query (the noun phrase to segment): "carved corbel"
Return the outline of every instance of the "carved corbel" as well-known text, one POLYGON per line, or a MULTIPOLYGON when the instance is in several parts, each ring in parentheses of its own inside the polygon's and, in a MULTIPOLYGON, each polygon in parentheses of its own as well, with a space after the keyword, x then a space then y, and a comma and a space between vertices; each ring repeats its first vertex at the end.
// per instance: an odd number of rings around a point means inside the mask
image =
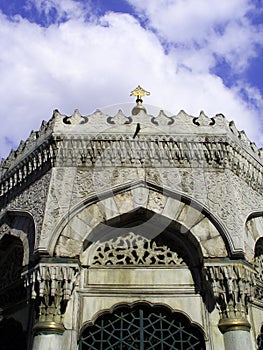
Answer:
POLYGON ((220 321, 218 325, 219 329, 223 333, 230 330, 249 330, 251 327, 247 319, 248 307, 249 302, 253 299, 254 296, 256 283, 254 270, 239 263, 240 264, 216 265, 207 266, 207 270, 208 278, 212 286, 213 292, 220 315, 220 321))
POLYGON ((33 269, 27 282, 30 287, 31 293, 31 298, 35 300, 37 312, 37 322, 33 328, 33 333, 56 333, 61 334, 64 332, 63 319, 67 304, 72 294, 78 276, 79 266, 77 263, 40 263, 33 269))

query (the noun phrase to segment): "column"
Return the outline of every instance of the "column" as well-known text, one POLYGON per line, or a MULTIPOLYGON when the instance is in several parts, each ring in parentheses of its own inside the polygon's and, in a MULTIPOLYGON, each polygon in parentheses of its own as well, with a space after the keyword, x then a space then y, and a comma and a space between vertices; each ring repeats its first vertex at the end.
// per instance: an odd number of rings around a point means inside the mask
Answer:
POLYGON ((209 266, 207 268, 209 279, 212 285, 214 295, 220 315, 220 320, 218 325, 219 329, 224 336, 225 350, 245 350, 253 348, 250 332, 251 326, 247 318, 248 308, 248 304, 253 296, 255 285, 255 271, 244 264, 238 263, 221 264, 209 266))
POLYGON ((63 323, 63 317, 66 310, 67 303, 71 296, 73 291, 76 279, 78 275, 79 267, 77 263, 69 263, 61 262, 61 259, 49 259, 53 261, 46 260, 48 261, 41 262, 35 267, 30 276, 30 279, 28 283, 31 291, 31 298, 36 300, 35 301, 37 313, 36 318, 36 322, 33 328, 33 333, 34 337, 33 344, 33 350, 67 350, 65 349, 61 349, 62 343, 62 336, 65 329, 63 323))

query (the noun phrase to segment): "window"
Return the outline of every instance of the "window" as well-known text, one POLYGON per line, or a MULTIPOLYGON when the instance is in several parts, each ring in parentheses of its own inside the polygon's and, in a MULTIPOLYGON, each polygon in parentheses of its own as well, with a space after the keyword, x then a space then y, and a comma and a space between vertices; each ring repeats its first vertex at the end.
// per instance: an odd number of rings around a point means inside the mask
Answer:
POLYGON ((146 350, 201 350, 205 349, 205 345, 202 331, 196 326, 190 323, 189 319, 184 315, 180 313, 171 311, 167 308, 163 306, 151 306, 144 304, 139 304, 131 308, 127 306, 118 307, 113 313, 105 313, 98 318, 93 325, 86 327, 81 334, 79 345, 79 350, 146 350))

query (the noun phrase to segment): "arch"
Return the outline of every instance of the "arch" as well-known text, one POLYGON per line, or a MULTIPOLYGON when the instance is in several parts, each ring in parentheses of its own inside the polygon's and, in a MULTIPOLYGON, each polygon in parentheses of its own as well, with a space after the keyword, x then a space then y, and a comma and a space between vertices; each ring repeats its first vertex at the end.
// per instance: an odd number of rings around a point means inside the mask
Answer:
POLYGON ((9 235, 4 235, 0 241, 0 277, 1 275, 0 284, 0 308, 6 309, 10 307, 15 304, 19 303, 25 299, 25 290, 23 281, 21 277, 23 258, 24 254, 22 241, 17 237, 9 235))
POLYGON ((16 349, 25 350, 27 349, 27 345, 26 332, 24 331, 21 323, 13 318, 4 318, 4 319, 0 321, 0 329, 1 349, 18 350, 16 349))
POLYGON ((23 245, 24 250, 23 263, 23 267, 29 264, 34 260, 33 253, 34 255, 35 233, 35 225, 34 221, 32 217, 29 213, 20 211, 7 211, 4 216, 0 220, 0 239, 6 235, 10 235, 16 237, 20 239, 23 245))
POLYGON ((253 212, 249 214, 246 220, 246 228, 247 234, 250 233, 252 234, 254 240, 256 241, 258 238, 263 236, 263 211, 256 211, 258 212, 253 212))
POLYGON ((194 283, 195 291, 205 295, 205 281, 203 277, 203 255, 201 247, 198 241, 194 235, 179 223, 167 219, 167 218, 143 208, 139 208, 131 212, 124 214, 119 217, 109 220, 106 225, 102 223, 96 226, 83 243, 83 252, 80 257, 80 261, 83 266, 93 265, 92 260, 96 254, 96 248, 104 246, 97 256, 102 257, 97 262, 102 261, 103 266, 103 251, 111 251, 111 262, 108 266, 121 264, 126 265, 133 264, 137 266, 148 265, 167 265, 180 264, 180 259, 187 265, 191 273, 194 283), (173 257, 173 261, 167 259, 167 255, 160 253, 160 249, 164 252, 169 252, 173 257), (124 242, 123 247, 118 246, 113 242, 119 239, 121 243, 124 242), (156 259, 155 249, 159 251, 158 255, 162 261, 156 259), (122 251, 123 259, 117 261, 122 251), (134 257, 130 263, 127 259, 130 256, 134 257), (125 251, 125 246, 130 249, 125 251), (128 238, 132 235, 132 239, 128 238), (140 255, 140 260, 137 259, 140 255), (153 254, 150 254, 151 250, 153 254))
MULTIPOLYGON (((182 194, 161 189, 148 183, 139 182, 134 185, 120 188, 114 192, 110 191, 100 196, 96 196, 90 197, 75 206, 57 225, 50 241, 48 250, 51 255, 69 254, 70 257, 78 255, 73 252, 73 256, 67 250, 67 246, 76 248, 76 252, 81 249, 82 244, 91 231, 102 222, 108 223, 111 219, 116 218, 116 221, 123 214, 131 212, 138 208, 143 208, 153 212, 155 216, 158 214, 170 221, 176 221, 182 225, 187 231, 191 230, 198 240, 202 240, 202 237, 198 237, 197 232, 202 231, 213 235, 208 239, 218 240, 209 246, 210 250, 213 247, 220 247, 222 251, 222 257, 229 255, 235 255, 236 253, 233 243, 224 226, 205 206, 193 199, 182 194), (59 244, 61 248, 61 252, 56 248, 59 244)), ((221 256, 217 253, 213 256, 221 256)), ((207 249, 204 245, 203 250, 207 249)))
POLYGON ((255 257, 255 252, 256 246, 260 243, 256 243, 263 237, 263 212, 252 212, 248 217, 246 221, 246 227, 245 246, 246 248, 245 252, 245 256, 248 261, 252 263, 255 257))
POLYGON ((166 245, 173 249, 179 249, 187 261, 187 256, 191 256, 193 260, 190 264, 197 265, 202 265, 203 254, 199 243, 195 236, 184 226, 180 223, 170 220, 166 217, 144 208, 140 207, 132 211, 113 218, 105 222, 100 223, 92 230, 83 243, 83 251, 93 242, 101 241, 106 241, 109 239, 128 234, 132 231, 135 234, 141 235, 158 243, 166 245))
POLYGON ((172 310, 169 306, 162 304, 154 304, 143 301, 127 304, 120 304, 116 305, 110 310, 102 312, 92 321, 85 324, 80 333, 79 345, 81 350, 91 349, 92 348, 96 349, 102 344, 104 344, 103 349, 114 349, 114 347, 121 345, 123 349, 149 349, 156 350, 160 348, 170 350, 176 349, 180 346, 187 350, 205 350, 205 343, 204 332, 200 326, 192 321, 186 314, 179 311, 172 310))
POLYGON ((256 211, 251 213, 248 215, 246 222, 247 221, 248 221, 255 218, 262 217, 263 217, 263 211, 256 211))

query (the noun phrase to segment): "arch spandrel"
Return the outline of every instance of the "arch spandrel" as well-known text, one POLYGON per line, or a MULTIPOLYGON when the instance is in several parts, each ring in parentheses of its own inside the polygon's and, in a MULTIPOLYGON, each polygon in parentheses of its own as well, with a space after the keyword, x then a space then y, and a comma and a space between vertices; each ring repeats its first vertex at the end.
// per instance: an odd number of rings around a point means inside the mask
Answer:
MULTIPOLYGON (((191 199, 185 199, 178 195, 171 196, 143 186, 138 187, 121 191, 104 198, 94 200, 90 203, 85 201, 74 210, 59 224, 50 241, 49 252, 52 255, 74 257, 81 255, 83 242, 99 224, 105 223, 107 227, 109 220, 117 221, 121 221, 125 220, 125 215, 134 211, 139 208, 146 209, 151 215, 151 221, 155 226, 154 217, 158 222, 158 216, 163 217, 167 226, 172 222, 176 222, 180 225, 180 230, 187 232, 191 231, 196 238, 200 243, 204 256, 211 257, 225 257, 234 252, 233 244, 223 229, 219 230, 220 225, 216 219, 205 210, 202 206, 191 199)), ((145 221, 150 220, 146 216, 145 221)))

